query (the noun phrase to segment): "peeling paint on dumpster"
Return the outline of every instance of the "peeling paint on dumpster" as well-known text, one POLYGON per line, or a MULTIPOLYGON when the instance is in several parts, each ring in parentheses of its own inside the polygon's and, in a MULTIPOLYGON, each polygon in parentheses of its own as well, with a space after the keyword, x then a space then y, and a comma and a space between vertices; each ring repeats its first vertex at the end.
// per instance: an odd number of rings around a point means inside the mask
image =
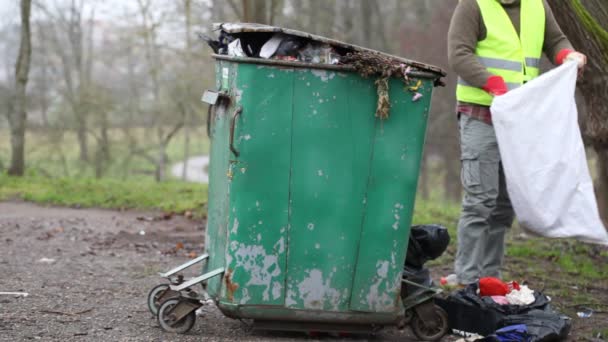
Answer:
POLYGON ((261 310, 258 317, 264 317, 264 307, 283 311, 286 317, 293 317, 304 312, 318 312, 321 320, 367 313, 370 320, 398 314, 400 301, 401 273, 405 257, 427 116, 425 112, 430 98, 431 80, 424 80, 425 87, 419 90, 424 96, 417 102, 411 102, 411 93, 404 92, 401 80, 391 80, 389 89, 392 106, 390 118, 380 122, 375 116, 377 97, 373 79, 366 79, 350 71, 231 62, 226 59, 218 70, 220 80, 225 67, 228 71, 230 106, 219 111, 221 126, 212 127, 212 131, 219 129, 212 141, 212 173, 210 182, 210 229, 208 242, 228 270, 221 282, 220 305, 229 304, 234 315, 242 308, 261 310), (230 151, 228 140, 221 144, 216 138, 228 139, 233 126, 234 132, 233 148, 239 152, 238 157, 230 151), (223 195, 216 187, 211 195, 214 182, 224 184, 223 195), (244 108, 240 115, 232 117, 236 106, 244 108), (218 197, 224 197, 219 208, 218 197))

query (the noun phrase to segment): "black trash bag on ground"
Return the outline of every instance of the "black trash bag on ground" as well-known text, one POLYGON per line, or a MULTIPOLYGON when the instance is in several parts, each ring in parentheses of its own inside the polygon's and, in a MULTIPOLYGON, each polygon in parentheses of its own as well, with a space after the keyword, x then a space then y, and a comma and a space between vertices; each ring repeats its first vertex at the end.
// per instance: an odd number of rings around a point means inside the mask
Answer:
POLYGON ((545 342, 562 341, 566 340, 571 328, 571 320, 570 318, 551 311, 537 310, 532 310, 523 314, 515 315, 511 315, 503 318, 500 323, 501 327, 519 324, 525 324, 528 330, 528 334, 533 338, 529 342, 545 342))
POLYGON ((505 326, 517 324, 516 322, 502 323, 506 317, 514 315, 523 315, 533 310, 544 312, 559 317, 559 314, 553 312, 551 307, 549 298, 535 290, 535 301, 528 305, 523 306, 515 305, 501 305, 496 303, 489 297, 479 297, 477 293, 478 288, 478 284, 474 283, 469 285, 463 289, 451 294, 446 298, 437 298, 435 302, 448 313, 448 317, 450 329, 472 333, 476 333, 485 336, 492 334, 497 330, 505 326))
POLYGON ((489 296, 481 297, 477 294, 479 288, 478 283, 472 283, 463 289, 456 292, 451 295, 451 298, 466 304, 471 304, 484 309, 490 309, 505 315, 513 315, 522 314, 535 309, 544 311, 551 310, 549 303, 551 302, 548 297, 537 291, 534 292, 535 301, 528 305, 523 306, 519 305, 501 305, 497 303, 489 296))
POLYGON ((450 242, 450 237, 447 229, 440 225, 433 224, 431 225, 422 225, 412 226, 410 233, 410 235, 405 265, 415 268, 422 268, 425 262, 435 259, 443 254, 450 242))

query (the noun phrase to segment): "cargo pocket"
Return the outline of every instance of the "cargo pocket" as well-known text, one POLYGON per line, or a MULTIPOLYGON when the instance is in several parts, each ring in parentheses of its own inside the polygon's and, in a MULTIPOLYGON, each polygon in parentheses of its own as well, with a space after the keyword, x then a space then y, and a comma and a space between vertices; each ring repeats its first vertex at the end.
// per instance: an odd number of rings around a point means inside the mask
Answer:
POLYGON ((481 178, 479 156, 476 154, 464 154, 461 159, 462 164, 461 179, 464 190, 469 193, 479 193, 482 191, 481 182, 481 178))

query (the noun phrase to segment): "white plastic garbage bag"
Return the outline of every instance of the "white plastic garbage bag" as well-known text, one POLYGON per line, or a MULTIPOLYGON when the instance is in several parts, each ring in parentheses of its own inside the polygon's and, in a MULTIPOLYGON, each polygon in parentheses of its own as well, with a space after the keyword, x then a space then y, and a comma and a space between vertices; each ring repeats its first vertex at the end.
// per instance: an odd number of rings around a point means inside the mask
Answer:
POLYGON ((608 245, 608 235, 600 219, 592 182, 589 172, 584 148, 577 119, 578 115, 574 97, 577 74, 577 63, 569 62, 506 94, 495 98, 491 107, 492 117, 507 182, 507 189, 519 221, 529 229, 542 236, 559 238, 572 237, 583 241, 608 245))

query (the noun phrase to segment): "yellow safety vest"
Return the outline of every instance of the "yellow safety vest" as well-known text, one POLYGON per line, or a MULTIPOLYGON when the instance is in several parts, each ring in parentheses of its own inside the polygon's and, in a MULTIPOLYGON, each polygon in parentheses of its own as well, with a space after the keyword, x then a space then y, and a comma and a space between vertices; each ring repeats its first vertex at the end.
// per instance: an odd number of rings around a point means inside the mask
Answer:
MULTIPOLYGON (((477 0, 487 33, 485 39, 478 42, 475 53, 480 62, 484 65, 491 74, 502 76, 509 90, 513 89, 538 76, 543 47, 545 28, 545 13, 543 0, 521 0, 520 34, 517 33, 506 11, 497 0, 477 0)), ((470 85, 459 77, 457 88, 457 97, 459 101, 489 106, 492 102, 493 96, 482 89, 470 85)))

